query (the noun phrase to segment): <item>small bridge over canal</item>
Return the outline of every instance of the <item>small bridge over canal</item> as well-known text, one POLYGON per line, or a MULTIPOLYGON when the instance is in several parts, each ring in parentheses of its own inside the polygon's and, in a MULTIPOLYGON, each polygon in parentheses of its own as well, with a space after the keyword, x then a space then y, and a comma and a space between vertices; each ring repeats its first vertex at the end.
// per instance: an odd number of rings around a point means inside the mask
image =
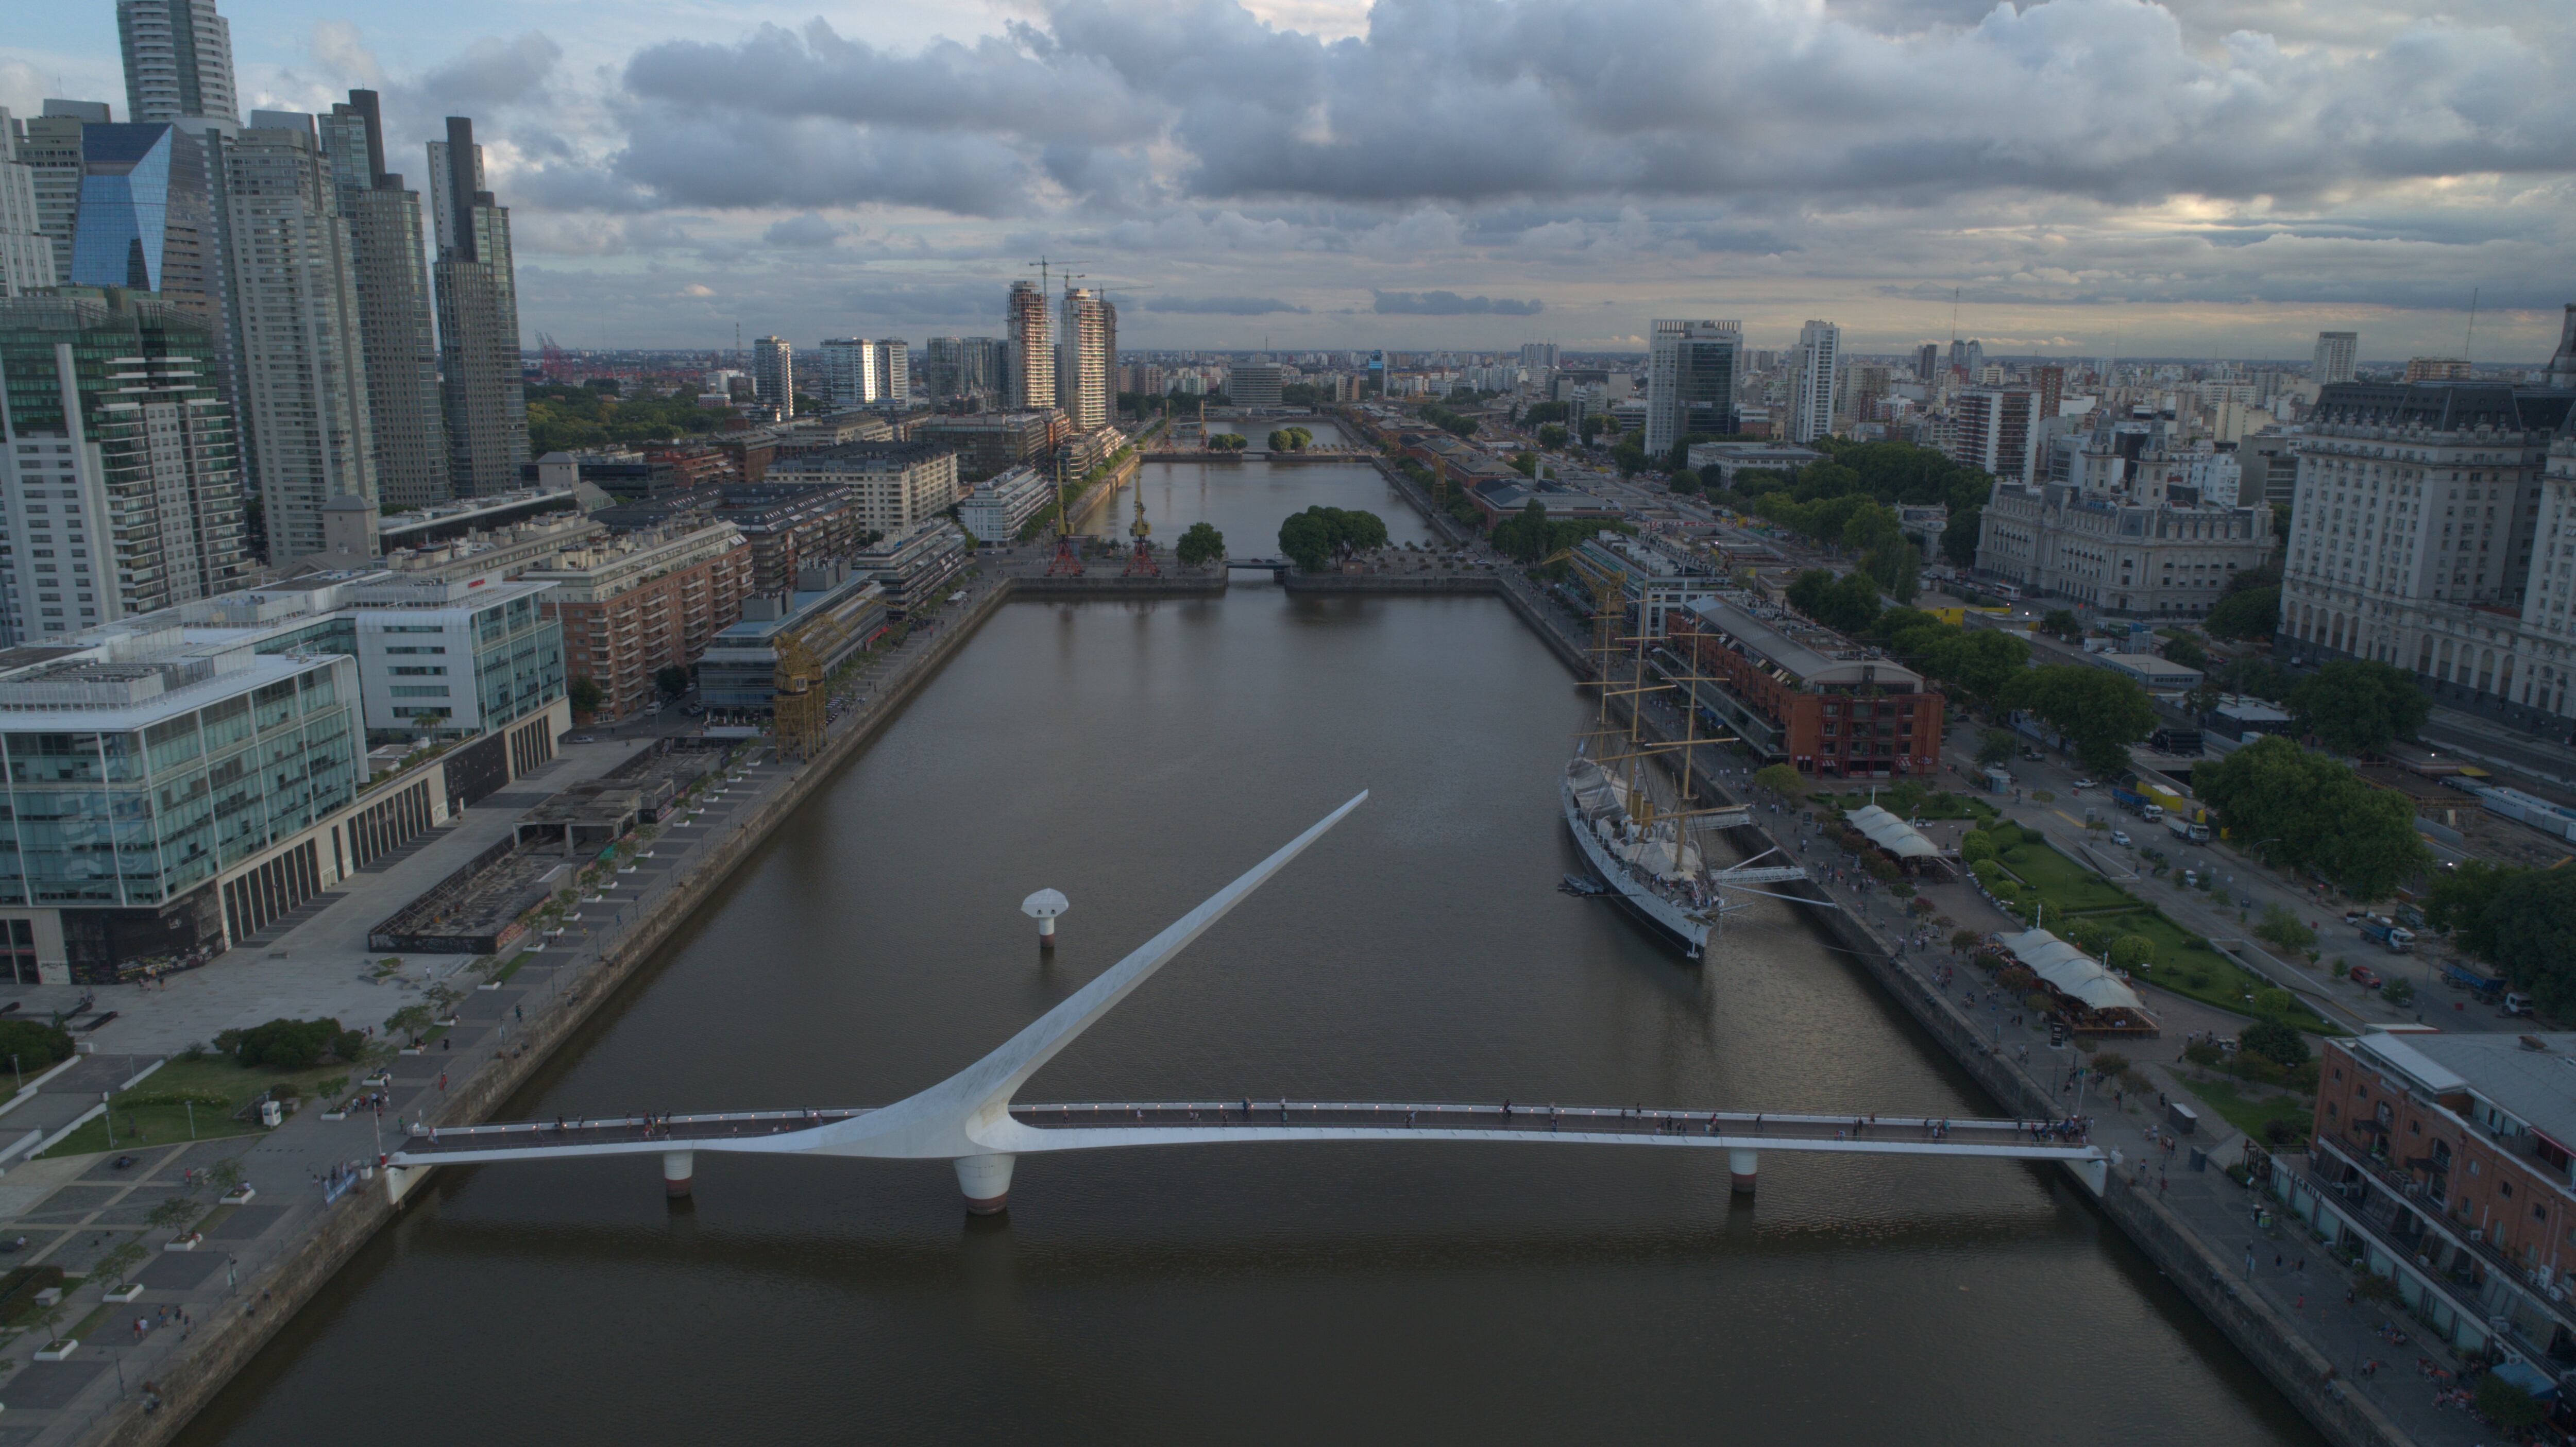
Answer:
POLYGON ((1362 792, 965 1070, 902 1101, 882 1106, 522 1122, 415 1132, 391 1158, 391 1186, 398 1196, 420 1170, 433 1166, 622 1155, 660 1155, 667 1191, 687 1195, 699 1151, 951 1160, 970 1212, 1004 1210, 1018 1157, 1055 1151, 1271 1141, 1478 1142, 1725 1150, 1736 1190, 1753 1190, 1761 1152, 1782 1151, 2061 1161, 2098 1191, 2106 1185, 2106 1153, 2043 1122, 1771 1113, 1528 1103, 1294 1101, 1258 1099, 1028 1104, 1013 1100, 1021 1086, 1066 1045, 1367 798, 1362 792))

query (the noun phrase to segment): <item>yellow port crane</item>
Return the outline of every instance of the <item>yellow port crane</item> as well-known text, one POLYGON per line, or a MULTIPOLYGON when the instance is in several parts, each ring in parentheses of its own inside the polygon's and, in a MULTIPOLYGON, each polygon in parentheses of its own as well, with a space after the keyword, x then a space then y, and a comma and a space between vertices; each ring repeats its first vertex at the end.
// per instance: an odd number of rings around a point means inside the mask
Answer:
POLYGON ((775 750, 784 762, 808 762, 821 753, 828 719, 829 687, 823 660, 838 652, 851 631, 844 621, 827 614, 800 628, 782 632, 775 645, 774 700, 775 750))

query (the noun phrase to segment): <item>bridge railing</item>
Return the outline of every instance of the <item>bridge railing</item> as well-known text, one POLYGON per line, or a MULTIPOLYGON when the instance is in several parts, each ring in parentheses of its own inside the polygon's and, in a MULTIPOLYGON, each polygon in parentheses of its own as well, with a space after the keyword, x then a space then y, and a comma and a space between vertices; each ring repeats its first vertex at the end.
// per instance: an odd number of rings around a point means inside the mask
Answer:
MULTIPOLYGON (((665 1126, 718 1126, 730 1124, 819 1125, 866 1114, 871 1108, 837 1108, 822 1110, 769 1110, 680 1114, 642 1113, 601 1117, 569 1117, 553 1120, 436 1128, 438 1142, 471 1141, 487 1146, 516 1137, 541 1137, 578 1131, 640 1129, 649 1122, 665 1126)), ((432 1128, 415 1122, 406 1132, 412 1139, 427 1141, 432 1128)))
POLYGON ((1306 1101, 1239 1097, 1223 1100, 1015 1103, 1009 1109, 1026 1124, 1040 1125, 1055 1117, 1205 1112, 1219 1120, 1242 1117, 1248 1107, 1256 1123, 1265 1115, 1334 1114, 1400 1116, 1406 1114, 1493 1119, 1497 1123, 1531 1121, 1552 1117, 1562 1120, 1740 1126, 1754 1134, 1770 1128, 1921 1133, 1937 1126, 1954 1135, 1960 1132, 2023 1135, 2048 1122, 1944 1117, 1687 1110, 1646 1107, 1627 1108, 1513 1103, 1306 1101))

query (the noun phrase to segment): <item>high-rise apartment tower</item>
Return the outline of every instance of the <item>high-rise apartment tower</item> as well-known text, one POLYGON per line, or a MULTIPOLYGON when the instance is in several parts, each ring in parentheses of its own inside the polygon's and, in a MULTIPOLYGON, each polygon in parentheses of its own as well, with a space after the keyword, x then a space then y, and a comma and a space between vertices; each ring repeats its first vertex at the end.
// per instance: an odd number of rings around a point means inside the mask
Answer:
POLYGON ((755 399, 773 410, 778 418, 793 416, 796 385, 792 344, 776 334, 757 338, 753 345, 752 370, 755 399))
POLYGON ((1802 327, 1799 342, 1792 354, 1790 385, 1790 441, 1807 445, 1832 432, 1835 388, 1838 373, 1840 330, 1830 322, 1809 320, 1802 327))
POLYGON ((446 433, 430 287, 423 248, 420 197, 385 167, 386 155, 378 97, 374 91, 355 90, 319 122, 322 146, 349 239, 349 256, 357 298, 373 457, 382 505, 390 511, 424 506, 454 496, 452 461, 446 433))
POLYGON ((208 119, 238 124, 239 117, 228 27, 212 0, 119 0, 116 7, 131 122, 142 123, 208 119))
POLYGON ((237 587, 250 566, 233 420, 215 388, 214 339, 203 318, 175 305, 119 289, 67 289, 63 294, 0 300, 0 534, 0 629, 11 643, 37 641, 237 587))
POLYGON ((25 125, 0 107, 0 300, 51 286, 57 283, 53 246, 44 233, 37 209, 34 168, 20 158, 25 125))
POLYGON ((1005 332, 1010 351, 1009 403, 1016 410, 1053 408, 1057 403, 1056 359, 1047 298, 1041 285, 1023 280, 1013 282, 1007 299, 1005 332))
POLYGON ((2315 346, 2310 373, 2310 380, 2320 386, 2355 380, 2357 369, 2357 333, 2349 331, 2319 332, 2315 346))
POLYGON ((208 130, 224 278, 225 344, 230 355, 229 390, 242 436, 245 474, 262 507, 269 559, 275 563, 324 550, 323 507, 335 497, 378 499, 355 283, 345 223, 311 115, 258 111, 235 137, 208 130))
POLYGON ((1115 403, 1115 311, 1098 289, 1074 286, 1064 292, 1056 374, 1059 403, 1078 432, 1089 433, 1110 423, 1115 403))
POLYGON ((1648 396, 1644 446, 1649 458, 1659 463, 1677 441, 1693 432, 1721 435, 1734 432, 1735 391, 1741 366, 1742 341, 1740 323, 1732 320, 1656 320, 1651 323, 1648 396))
POLYGON ((474 143, 470 118, 448 117, 446 141, 427 145, 437 250, 434 272, 441 357, 443 409, 454 495, 462 497, 490 495, 517 489, 529 450, 509 215, 485 186, 482 148, 474 143))

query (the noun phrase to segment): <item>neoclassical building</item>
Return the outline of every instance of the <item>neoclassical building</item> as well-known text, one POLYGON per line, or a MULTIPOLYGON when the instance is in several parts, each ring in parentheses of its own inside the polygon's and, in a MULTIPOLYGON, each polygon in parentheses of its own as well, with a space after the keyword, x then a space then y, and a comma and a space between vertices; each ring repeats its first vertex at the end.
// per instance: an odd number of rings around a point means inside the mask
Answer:
MULTIPOLYGON (((2569 669, 2576 659, 2568 586, 2576 568, 2576 439, 2568 435, 2571 406, 2576 404, 2576 352, 2563 340, 2545 388, 2519 388, 2495 383, 2337 384, 2325 388, 2297 448, 2298 469, 2278 636, 2285 656, 2302 663, 2351 656, 2404 667, 2423 678, 2438 701, 2533 727, 2570 717, 2569 669)), ((2569 309, 2569 340, 2576 340, 2576 308, 2569 309)))

